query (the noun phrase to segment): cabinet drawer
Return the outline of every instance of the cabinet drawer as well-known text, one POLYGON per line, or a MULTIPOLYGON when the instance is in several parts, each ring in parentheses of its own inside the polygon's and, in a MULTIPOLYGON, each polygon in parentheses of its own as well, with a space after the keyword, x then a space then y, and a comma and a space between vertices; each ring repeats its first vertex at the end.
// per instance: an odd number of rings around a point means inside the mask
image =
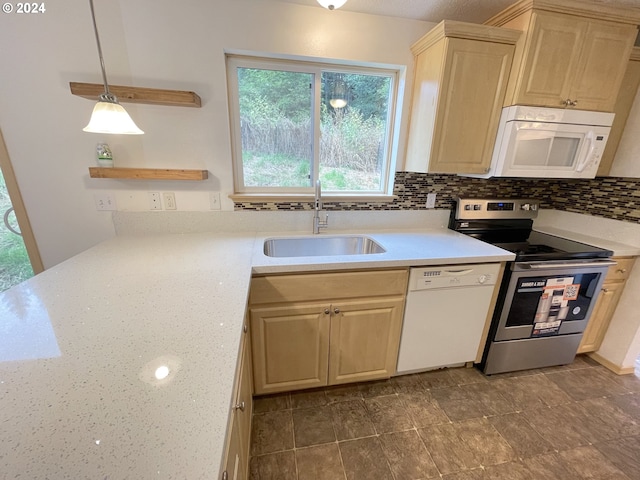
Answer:
POLYGON ((263 304, 278 303, 334 300, 344 298, 373 297, 383 295, 397 295, 406 293, 408 270, 386 270, 332 273, 317 273, 275 276, 254 277, 251 284, 249 300, 249 304, 263 304))
POLYGON ((617 281, 626 280, 628 277, 633 266, 635 261, 635 257, 613 257, 613 260, 617 262, 617 265, 610 267, 608 273, 606 277, 605 282, 617 281))

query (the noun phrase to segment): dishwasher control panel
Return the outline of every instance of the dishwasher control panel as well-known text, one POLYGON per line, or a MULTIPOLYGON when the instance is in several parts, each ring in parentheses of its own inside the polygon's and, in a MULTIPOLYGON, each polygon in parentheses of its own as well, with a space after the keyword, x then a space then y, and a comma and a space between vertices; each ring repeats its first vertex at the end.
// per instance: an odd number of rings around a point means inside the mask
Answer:
POLYGON ((410 291, 445 288, 468 287, 490 285, 495 285, 500 269, 500 263, 492 263, 490 264, 448 265, 433 267, 419 267, 410 269, 409 288, 410 291))

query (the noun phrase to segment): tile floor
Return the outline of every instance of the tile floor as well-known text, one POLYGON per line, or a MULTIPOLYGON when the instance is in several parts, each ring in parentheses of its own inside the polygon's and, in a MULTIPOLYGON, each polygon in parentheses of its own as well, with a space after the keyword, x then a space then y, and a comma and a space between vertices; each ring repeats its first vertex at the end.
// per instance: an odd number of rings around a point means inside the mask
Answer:
POLYGON ((640 380, 632 375, 617 376, 586 357, 579 356, 572 365, 485 377, 477 369, 456 368, 392 378, 388 380, 256 398, 252 432, 250 474, 252 480, 360 480, 396 479, 409 480, 440 478, 448 480, 530 480, 551 479, 640 480, 640 380))

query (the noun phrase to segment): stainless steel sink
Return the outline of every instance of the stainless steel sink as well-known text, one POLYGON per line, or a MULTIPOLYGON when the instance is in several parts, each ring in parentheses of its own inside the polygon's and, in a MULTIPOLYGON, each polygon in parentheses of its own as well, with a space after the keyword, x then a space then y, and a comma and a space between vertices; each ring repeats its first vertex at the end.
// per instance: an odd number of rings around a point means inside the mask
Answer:
POLYGON ((327 256, 348 255, 365 255, 370 254, 385 253, 386 251, 382 246, 369 237, 355 235, 327 236, 273 238, 265 240, 264 245, 264 254, 271 257, 327 256))

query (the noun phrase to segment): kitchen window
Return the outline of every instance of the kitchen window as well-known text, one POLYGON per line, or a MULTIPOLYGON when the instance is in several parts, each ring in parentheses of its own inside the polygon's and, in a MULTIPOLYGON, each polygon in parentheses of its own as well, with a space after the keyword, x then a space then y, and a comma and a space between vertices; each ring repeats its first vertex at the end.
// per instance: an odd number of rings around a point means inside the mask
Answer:
POLYGON ((281 60, 229 55, 227 61, 234 168, 235 191, 239 194, 310 194, 318 178, 322 183, 323 193, 350 196, 389 195, 393 176, 392 145, 398 70, 281 60))

